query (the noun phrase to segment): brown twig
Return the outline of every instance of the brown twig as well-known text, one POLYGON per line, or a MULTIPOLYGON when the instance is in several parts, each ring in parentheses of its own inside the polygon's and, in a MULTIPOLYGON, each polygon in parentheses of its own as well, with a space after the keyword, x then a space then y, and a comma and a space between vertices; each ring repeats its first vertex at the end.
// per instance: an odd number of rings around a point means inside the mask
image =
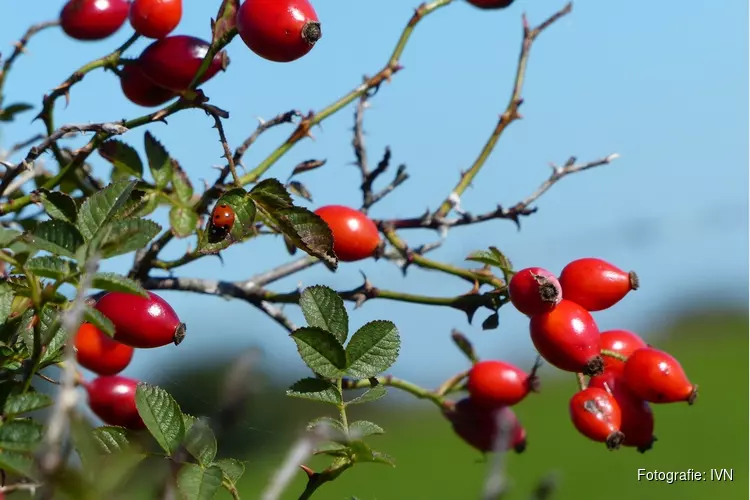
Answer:
POLYGON ((15 61, 25 50, 32 37, 36 34, 48 28, 58 26, 59 24, 59 20, 53 20, 40 23, 30 26, 24 34, 18 41, 14 42, 14 49, 10 56, 3 62, 2 68, 0 68, 0 96, 2 96, 2 90, 6 81, 7 75, 15 61))
POLYGON ((224 153, 223 157, 227 160, 227 164, 230 172, 237 187, 243 187, 239 182, 239 176, 236 169, 235 164, 230 146, 229 146, 222 122, 222 118, 229 118, 229 113, 214 106, 206 104, 202 104, 200 107, 202 109, 213 118, 215 123, 214 127, 217 129, 219 137, 224 153))

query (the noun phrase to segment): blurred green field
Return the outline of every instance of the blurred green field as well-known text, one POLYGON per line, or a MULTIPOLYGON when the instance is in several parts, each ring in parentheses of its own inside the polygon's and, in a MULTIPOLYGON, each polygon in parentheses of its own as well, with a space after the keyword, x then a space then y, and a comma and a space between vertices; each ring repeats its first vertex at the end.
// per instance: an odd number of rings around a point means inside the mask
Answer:
MULTIPOLYGON (((664 498, 733 500, 748 498, 748 317, 734 313, 683 319, 668 329, 656 344, 678 357, 694 382, 700 384, 700 397, 693 407, 684 404, 655 406, 657 443, 649 453, 641 454, 630 448, 609 452, 600 444, 588 442, 576 433, 567 417, 567 401, 575 386, 572 379, 546 379, 542 394, 532 395, 516 409, 529 433, 529 445, 525 454, 508 456, 507 471, 512 487, 506 499, 528 499, 541 479, 553 473, 557 480, 552 499, 579 500, 601 496, 612 499, 651 499, 664 498), (711 469, 734 469, 733 481, 716 482, 710 480, 672 484, 638 481, 638 468, 663 471, 685 471, 692 469, 708 474, 711 469)), ((396 457, 397 468, 371 464, 359 465, 343 474, 338 480, 319 489, 314 498, 322 500, 347 500, 355 496, 360 500, 444 499, 449 500, 477 499, 487 470, 479 455, 462 442, 452 433, 448 424, 429 403, 422 403, 414 410, 394 409, 378 417, 368 414, 386 429, 387 435, 373 437, 370 442, 377 449, 396 457)), ((267 451, 250 459, 240 490, 243 498, 256 499, 286 450, 267 451)), ((300 473, 283 498, 295 500, 304 488, 304 474, 300 473)), ((319 468, 327 462, 315 459, 309 464, 319 468)))

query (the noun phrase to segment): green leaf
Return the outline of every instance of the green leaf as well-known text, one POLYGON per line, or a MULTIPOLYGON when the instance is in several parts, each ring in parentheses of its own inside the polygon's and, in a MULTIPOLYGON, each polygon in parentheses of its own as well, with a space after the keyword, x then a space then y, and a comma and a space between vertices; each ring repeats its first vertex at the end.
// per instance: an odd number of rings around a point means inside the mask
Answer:
POLYGON ((114 221, 110 227, 107 235, 102 243, 101 249, 103 258, 110 258, 116 256, 121 255, 144 248, 162 229, 160 225, 152 221, 144 219, 126 219, 114 221))
POLYGON ((322 425, 328 426, 344 435, 344 428, 341 423, 337 420, 330 417, 323 416, 315 419, 308 423, 307 427, 306 427, 308 431, 314 431, 318 427, 322 425))
POLYGON ((52 256, 42 256, 29 259, 23 267, 29 271, 40 277, 50 278, 58 281, 62 281, 73 274, 77 272, 77 266, 75 262, 58 257, 52 256))
POLYGON ((379 320, 368 323, 361 327, 352 337, 346 348, 347 363, 346 374, 356 378, 368 378, 373 377, 386 370, 394 363, 398 355, 400 347, 400 340, 397 328, 392 322, 379 320))
POLYGON ((184 445, 188 452, 195 458, 202 467, 209 467, 213 462, 217 452, 217 441, 213 431, 204 420, 197 419, 185 434, 184 445))
POLYGON ((299 304, 306 320, 309 326, 319 328, 327 331, 333 334, 342 346, 346 341, 348 334, 349 323, 348 322, 348 315, 343 301, 335 291, 325 286, 313 286, 305 289, 301 294, 299 304))
POLYGON ((290 193, 298 196, 310 202, 314 201, 313 200, 312 195, 305 185, 298 181, 294 180, 287 183, 287 188, 290 193))
POLYGON ((136 177, 140 179, 143 177, 143 164, 137 151, 129 145, 116 139, 112 139, 105 142, 99 146, 98 151, 101 156, 112 164, 115 169, 124 174, 136 177))
POLYGON ((4 282, 0 282, 0 325, 4 325, 6 322, 11 312, 14 297, 13 290, 10 285, 4 282))
POLYGON ((94 429, 92 433, 98 450, 102 454, 108 454, 119 453, 130 450, 131 447, 127 430, 121 427, 111 426, 101 426, 94 429))
POLYGON ((465 258, 465 260, 484 264, 492 266, 497 266, 499 263, 493 253, 487 250, 479 250, 473 252, 465 258))
POLYGON ((4 108, 0 108, 0 122, 11 122, 15 119, 15 115, 25 112, 29 110, 33 109, 33 105, 26 103, 14 103, 4 108))
POLYGON ((163 389, 149 384, 139 383, 136 392, 136 406, 140 415, 149 431, 161 447, 170 454, 176 451, 184 439, 185 431, 182 413, 179 406, 169 393, 163 389))
POLYGON ((299 354, 307 366, 316 373, 326 378, 337 378, 342 376, 342 371, 347 367, 347 357, 343 347, 332 333, 317 327, 305 327, 295 330, 291 335, 292 339, 296 342, 299 354))
POLYGON ((332 270, 337 270, 338 260, 333 250, 333 238, 330 228, 320 217, 304 208, 294 206, 291 197, 282 183, 275 179, 267 179, 260 182, 250 191, 250 195, 255 202, 259 211, 263 213, 265 219, 275 230, 282 233, 296 246, 309 254, 319 258, 332 270))
POLYGON ((191 181, 185 172, 177 161, 173 159, 172 164, 173 174, 172 183, 177 199, 184 203, 190 202, 194 191, 191 181))
POLYGON ((26 452, 33 451, 42 439, 44 431, 42 424, 30 419, 18 419, 6 422, 0 425, 0 449, 7 451, 15 451, 26 452))
POLYGON ((361 421, 356 421, 349 424, 349 432, 361 438, 366 437, 371 435, 375 435, 384 434, 385 432, 381 427, 373 423, 368 421, 360 420, 361 421))
POLYGON ((347 445, 340 443, 332 442, 330 443, 324 443, 317 447, 315 451, 314 450, 314 455, 325 455, 335 457, 347 457, 349 453, 349 448, 347 445))
POLYGON ((178 473, 177 480, 177 485, 185 500, 210 500, 214 498, 218 492, 221 486, 223 477, 223 472, 221 468, 217 466, 213 466, 203 469, 197 465, 188 463, 183 465, 178 473))
POLYGON ((502 271, 507 282, 511 278, 513 273, 512 268, 512 264, 510 261, 497 247, 492 246, 487 250, 482 250, 473 252, 465 258, 467 260, 481 263, 498 268, 502 271))
POLYGON ((387 454, 375 450, 371 450, 371 462, 386 465, 393 467, 396 467, 396 463, 394 458, 387 454))
POLYGON ((6 472, 10 472, 33 479, 36 478, 34 463, 34 460, 28 455, 16 452, 0 450, 0 469, 4 469, 6 472))
POLYGON ((182 417, 184 425, 186 436, 192 426, 198 419, 197 417, 187 414, 183 413, 182 417))
POLYGON ((169 183, 171 179, 173 170, 172 161, 168 153, 161 143, 149 132, 146 132, 144 136, 145 149, 148 160, 149 168, 154 179, 157 190, 163 190, 169 183))
POLYGON ((59 191, 51 191, 44 189, 38 189, 41 202, 46 212, 51 218, 61 220, 72 223, 75 223, 77 216, 78 208, 73 198, 59 191))
POLYGON ((30 233, 25 233, 24 238, 25 242, 39 249, 58 255, 71 258, 75 258, 75 252, 84 244, 84 239, 78 229, 70 223, 60 220, 50 220, 42 222, 30 233))
POLYGON ((214 232, 211 227, 199 232, 198 251, 203 254, 214 254, 228 247, 235 242, 241 241, 255 234, 254 223, 256 215, 256 205, 243 189, 236 188, 226 192, 216 203, 216 205, 225 204, 232 208, 235 214, 235 221, 229 231, 214 232))
POLYGON ((98 272, 93 275, 92 280, 92 288, 108 291, 116 291, 140 296, 146 298, 148 295, 145 289, 136 281, 115 273, 103 272, 98 272))
POLYGON ((179 238, 184 238, 193 234, 198 229, 198 215, 192 208, 176 206, 173 206, 170 210, 169 215, 169 219, 173 234, 179 238))
POLYGON ((19 239, 22 235, 19 231, 2 227, 0 227, 0 248, 7 248, 14 242, 19 239))
POLYGON ((130 198, 123 208, 116 217, 116 220, 120 220, 138 217, 144 217, 154 212, 159 207, 159 194, 155 192, 147 192, 136 189, 134 189, 131 194, 130 198))
POLYGON ((82 469, 85 470, 89 477, 94 477, 98 471, 100 464, 99 459, 101 455, 93 433, 93 426, 80 415, 76 414, 71 415, 69 423, 69 434, 73 445, 81 461, 82 469))
POLYGON ((245 464, 238 460, 230 458, 217 460, 214 464, 222 470, 225 479, 233 485, 237 483, 245 472, 245 464))
POLYGON ((92 324, 101 331, 110 337, 114 337, 115 327, 111 320, 105 316, 95 308, 88 306, 84 306, 84 320, 92 324))
POLYGON ((137 181, 133 180, 121 180, 113 183, 89 197, 83 204, 80 209, 77 221, 77 226, 84 238, 89 241, 95 237, 104 226, 110 222, 129 199, 131 193, 136 185, 137 181))
POLYGON ((349 443, 349 449, 352 454, 352 459, 354 462, 365 463, 379 463, 395 467, 395 461, 389 456, 383 453, 373 450, 366 442, 359 440, 354 440, 349 443))
POLYGON ((361 404, 378 400, 387 395, 387 391, 385 387, 381 385, 377 385, 372 387, 357 397, 347 401, 347 405, 361 404))
POLYGON ((6 417, 38 410, 51 406, 54 403, 48 395, 36 392, 29 392, 12 396, 6 400, 2 412, 6 417))
POLYGON ((341 400, 341 396, 335 386, 326 380, 317 378, 304 378, 294 383, 286 393, 287 396, 317 401, 332 404, 340 404, 341 400))

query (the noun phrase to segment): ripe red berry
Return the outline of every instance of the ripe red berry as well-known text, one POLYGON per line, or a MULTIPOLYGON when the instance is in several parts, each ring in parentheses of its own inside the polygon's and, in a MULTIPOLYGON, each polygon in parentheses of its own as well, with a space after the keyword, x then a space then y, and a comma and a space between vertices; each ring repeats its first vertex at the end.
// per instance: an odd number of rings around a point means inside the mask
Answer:
POLYGON ((226 231, 230 229, 234 223, 235 219, 235 212, 228 204, 222 203, 215 206, 212 212, 212 225, 215 227, 226 231))
POLYGON ((104 39, 112 35, 120 29, 127 19, 129 10, 129 2, 125 0, 69 0, 64 6, 60 14, 60 25, 65 34, 76 40, 91 41, 104 39))
POLYGON ((165 37, 175 29, 181 20, 182 14, 182 0, 134 0, 131 5, 129 17, 131 25, 137 33, 145 37, 157 39, 165 37))
POLYGON ((102 421, 109 425, 119 426, 129 429, 136 430, 146 428, 138 412, 135 401, 135 397, 138 381, 124 377, 115 375, 111 376, 99 377, 84 385, 88 395, 89 407, 102 421))
POLYGON ((457 402, 454 407, 444 410, 444 416, 451 422, 454 432, 467 443, 482 452, 489 452, 495 449, 499 437, 499 433, 503 428, 508 429, 509 436, 503 438, 506 444, 505 451, 512 449, 518 453, 525 451, 527 442, 525 429, 518 420, 512 409, 508 407, 489 409, 476 404, 471 398, 464 398, 457 402))
POLYGON ((126 98, 135 104, 146 107, 150 107, 159 106, 178 96, 176 93, 167 89, 162 88, 156 85, 143 74, 137 62, 124 66, 121 72, 120 81, 122 91, 126 98))
POLYGON ((603 368, 603 361, 601 355, 600 333, 597 325, 590 313, 582 307, 568 299, 563 299, 553 310, 533 316, 530 321, 530 332, 532 341, 539 354, 548 362, 559 369, 572 372, 581 372, 587 375, 594 375, 600 373, 603 368))
POLYGON ((573 394, 569 404, 570 417, 575 428, 583 435, 594 441, 606 443, 608 449, 617 449, 622 443, 624 436, 620 429, 622 419, 620 408, 612 395, 604 389, 590 387, 573 394))
POLYGON ((517 310, 528 316, 532 316, 553 309, 562 299, 562 290, 559 282, 553 274, 543 268, 531 267, 519 271, 511 278, 508 288, 511 302, 517 310))
MULTIPOLYGON (((629 356, 638 349, 647 347, 646 342, 636 334, 627 330, 610 330, 601 333, 601 349, 611 351, 619 354, 625 357, 629 356)), ((612 369, 622 370, 624 367, 624 362, 610 356, 603 356, 604 362, 605 370, 612 369)))
POLYGON ((636 396, 629 390, 622 380, 622 372, 617 369, 605 369, 605 373, 592 377, 589 381, 588 387, 598 388, 610 391, 621 411, 621 421, 620 430, 624 435, 623 445, 637 448, 642 453, 652 448, 656 438, 653 434, 654 430, 654 416, 649 404, 636 396))
POLYGON ((114 339, 124 344, 139 348, 152 348, 159 347, 172 343, 178 345, 184 339, 186 332, 186 325, 180 321, 176 313, 168 303, 152 292, 148 292, 148 298, 121 292, 110 292, 103 296, 94 307, 105 316, 111 320, 115 327, 114 339))
MULTIPOLYGON (((155 41, 145 49, 138 58, 143 74, 158 86, 178 92, 185 91, 197 73, 205 56, 208 52, 210 44, 198 38, 186 35, 174 35, 155 41)), ((204 83, 221 71, 226 69, 229 61, 225 51, 220 51, 212 60, 208 69, 200 79, 198 83, 204 83)))
POLYGON ((372 256, 380 244, 380 237, 377 227, 374 222, 361 212, 345 206, 337 205, 329 205, 317 209, 315 213, 324 220, 332 231, 334 242, 334 250, 340 261, 351 262, 368 258, 372 256))
POLYGON ((134 348, 113 340, 90 323, 83 323, 77 333, 75 339, 76 357, 79 364, 83 367, 99 375, 114 375, 125 369, 131 362, 134 352, 134 348))
POLYGON ((245 44, 258 56, 274 62, 290 62, 298 59, 310 52, 315 44, 322 37, 321 26, 314 8, 308 0, 279 0, 275 1, 259 0, 246 0, 240 7, 237 18, 238 31, 245 44))
POLYGON ((496 408, 502 406, 512 406, 523 400, 529 392, 538 390, 539 380, 534 372, 530 375, 512 364, 496 360, 486 360, 476 364, 469 370, 467 388, 472 400, 478 405, 489 408, 496 408))
POLYGON ((625 364, 623 372, 623 380, 632 393, 643 400, 655 403, 669 403, 685 401, 692 405, 697 397, 697 386, 691 383, 680 363, 672 355, 657 349, 648 347, 637 350, 631 354, 625 364))
POLYGON ((515 0, 467 0, 469 4, 484 10, 501 9, 509 7, 513 2, 515 0))
POLYGON ((638 276, 633 272, 626 272, 603 260, 595 258, 584 258, 570 262, 562 271, 559 278, 564 297, 577 303, 590 311, 598 311, 608 309, 620 301, 632 290, 636 290, 639 285, 638 276))

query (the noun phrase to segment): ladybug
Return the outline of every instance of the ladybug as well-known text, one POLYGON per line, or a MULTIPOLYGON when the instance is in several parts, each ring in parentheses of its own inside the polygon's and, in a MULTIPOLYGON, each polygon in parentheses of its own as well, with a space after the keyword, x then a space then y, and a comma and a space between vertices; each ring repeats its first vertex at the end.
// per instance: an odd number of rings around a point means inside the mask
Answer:
POLYGON ((222 203, 215 206, 212 212, 212 225, 217 229, 224 231, 229 231, 233 225, 235 220, 235 212, 230 206, 224 203, 222 203))

